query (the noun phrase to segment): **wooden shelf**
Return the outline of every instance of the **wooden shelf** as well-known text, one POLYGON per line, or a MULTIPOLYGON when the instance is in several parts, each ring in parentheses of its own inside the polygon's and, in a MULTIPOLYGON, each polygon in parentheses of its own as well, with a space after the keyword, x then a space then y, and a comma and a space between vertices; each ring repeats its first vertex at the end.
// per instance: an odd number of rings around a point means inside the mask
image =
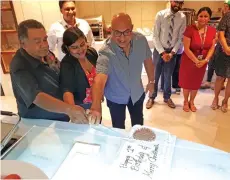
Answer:
POLYGON ((9 68, 13 57, 17 50, 16 47, 20 47, 18 46, 13 46, 18 44, 19 46, 18 39, 16 36, 17 34, 17 29, 18 25, 13 4, 13 0, 4 0, 6 1, 1 1, 1 5, 2 5, 0 9, 1 9, 1 24, 3 25, 1 31, 1 47, 0 45, 1 53, 1 67, 3 71, 3 73, 9 73, 10 68, 9 68), (4 26, 4 22, 8 22, 10 18, 11 21, 9 21, 10 22, 12 23, 11 26, 4 26), (6 29, 3 28, 5 27, 6 29))
POLYGON ((16 53, 17 50, 4 50, 6 51, 1 51, 1 53, 16 53))
POLYGON ((1 8, 1 11, 11 11, 13 9, 9 7, 10 8, 1 8))
POLYGON ((1 33, 14 33, 18 31, 16 30, 12 30, 14 29, 10 30, 1 30, 1 33))

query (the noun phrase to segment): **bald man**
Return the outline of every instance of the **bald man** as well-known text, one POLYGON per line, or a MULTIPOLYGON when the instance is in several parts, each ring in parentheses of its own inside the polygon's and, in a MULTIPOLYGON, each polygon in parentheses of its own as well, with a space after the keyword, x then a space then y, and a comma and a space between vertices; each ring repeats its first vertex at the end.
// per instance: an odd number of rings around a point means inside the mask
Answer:
POLYGON ((141 34, 133 31, 133 25, 130 16, 123 13, 121 13, 114 16, 111 23, 112 27, 112 32, 111 37, 107 39, 103 47, 99 52, 99 57, 97 61, 97 67, 96 65, 97 72, 92 89, 92 98, 93 100, 89 117, 94 121, 95 119, 100 120, 101 114, 101 100, 104 94, 107 101, 107 105, 110 111, 113 127, 125 129, 126 107, 128 107, 131 119, 132 125, 133 126, 137 124, 143 125, 143 103, 145 96, 145 94, 141 79, 142 65, 144 64, 148 77, 148 83, 146 91, 152 94, 154 89, 154 69, 152 61, 152 54, 145 37, 141 34))

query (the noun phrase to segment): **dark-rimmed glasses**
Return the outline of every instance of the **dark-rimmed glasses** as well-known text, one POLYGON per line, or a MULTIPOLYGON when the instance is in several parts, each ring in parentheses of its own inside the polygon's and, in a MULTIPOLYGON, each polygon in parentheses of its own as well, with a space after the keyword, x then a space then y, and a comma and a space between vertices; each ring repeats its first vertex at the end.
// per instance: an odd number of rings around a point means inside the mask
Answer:
POLYGON ((121 37, 123 33, 124 36, 130 36, 132 31, 133 30, 128 29, 122 32, 117 30, 112 30, 115 37, 121 37))

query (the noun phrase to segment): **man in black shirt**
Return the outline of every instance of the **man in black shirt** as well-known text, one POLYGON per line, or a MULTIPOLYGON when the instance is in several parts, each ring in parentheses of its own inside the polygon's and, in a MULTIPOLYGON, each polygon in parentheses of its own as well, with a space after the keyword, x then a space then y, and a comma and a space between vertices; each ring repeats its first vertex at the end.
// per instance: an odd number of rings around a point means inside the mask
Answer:
POLYGON ((70 117, 72 122, 79 123, 88 123, 84 110, 79 106, 75 106, 67 104, 62 101, 62 95, 59 86, 59 73, 54 68, 50 68, 49 64, 45 63, 44 58, 48 53, 48 45, 46 32, 44 26, 39 22, 35 20, 25 20, 19 24, 18 31, 18 35, 21 47, 16 53, 10 65, 10 73, 14 95, 15 95, 18 107, 19 115, 24 118, 45 119, 65 121, 68 121, 70 117))

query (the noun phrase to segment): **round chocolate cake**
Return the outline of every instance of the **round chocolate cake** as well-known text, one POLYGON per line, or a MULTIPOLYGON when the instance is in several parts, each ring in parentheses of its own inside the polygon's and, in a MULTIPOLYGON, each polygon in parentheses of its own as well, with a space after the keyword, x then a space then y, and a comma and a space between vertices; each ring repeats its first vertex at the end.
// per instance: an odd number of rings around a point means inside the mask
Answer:
POLYGON ((154 141, 156 137, 155 133, 150 129, 146 128, 141 128, 137 130, 133 133, 133 138, 137 140, 152 141, 154 141))

